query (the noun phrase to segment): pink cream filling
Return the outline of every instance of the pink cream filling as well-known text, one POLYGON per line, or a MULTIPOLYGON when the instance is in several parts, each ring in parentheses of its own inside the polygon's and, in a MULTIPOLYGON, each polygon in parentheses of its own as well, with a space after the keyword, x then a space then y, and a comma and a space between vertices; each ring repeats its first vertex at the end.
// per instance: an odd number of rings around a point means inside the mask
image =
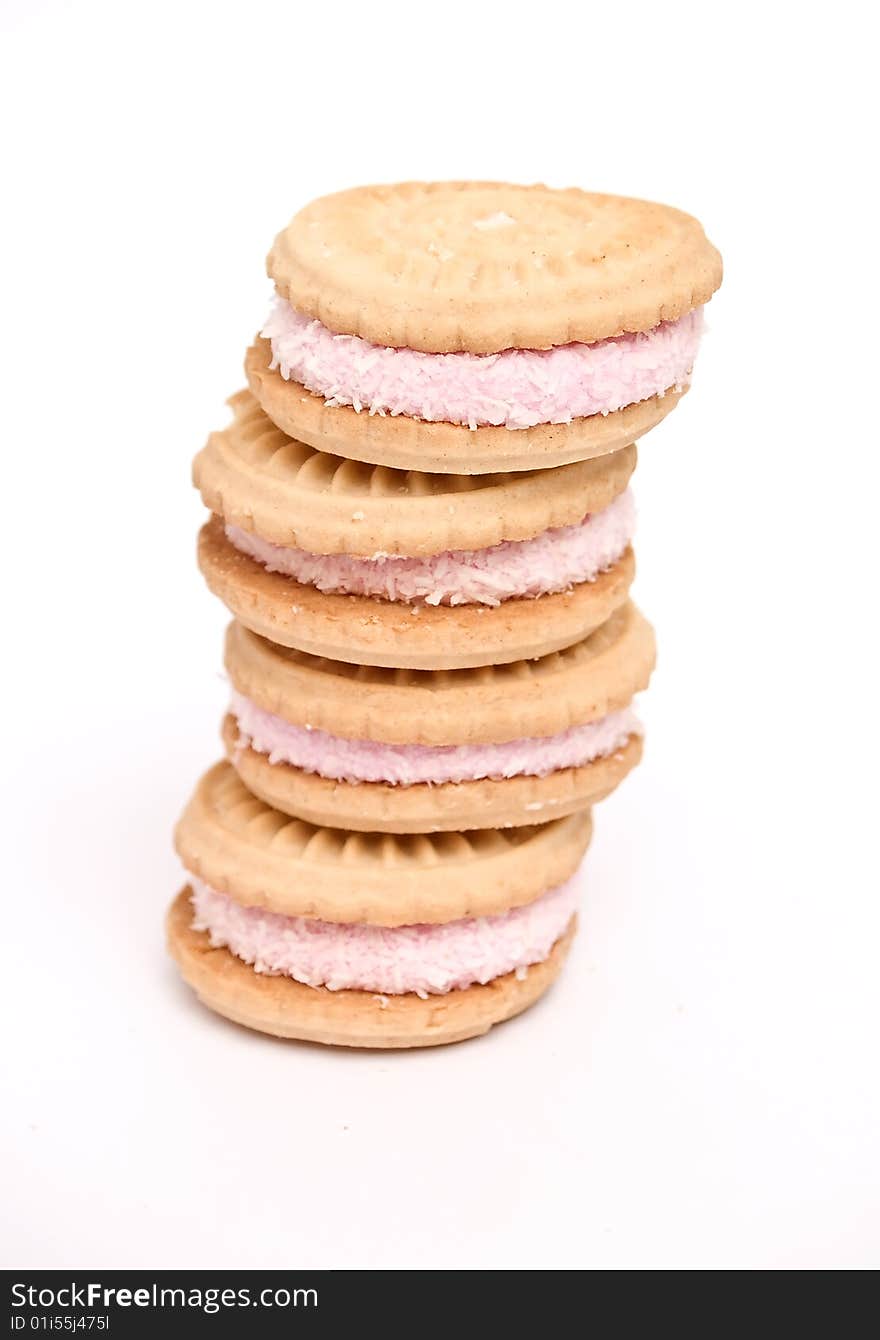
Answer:
POLYGON ((213 947, 225 947, 260 973, 289 976, 306 985, 334 990, 352 989, 392 995, 414 992, 423 997, 486 982, 513 971, 523 978, 529 966, 544 960, 565 931, 576 908, 577 890, 574 879, 542 895, 535 902, 499 915, 470 918, 437 925, 425 924, 391 928, 362 924, 330 923, 311 918, 291 917, 240 904, 191 876, 195 929, 208 932, 213 947))
POLYGON ((576 726, 551 737, 525 738, 502 743, 439 746, 401 745, 343 738, 306 726, 294 725, 265 710, 240 693, 233 691, 230 706, 240 731, 240 742, 267 756, 270 764, 285 763, 331 780, 399 785, 454 783, 488 778, 498 780, 525 775, 542 777, 561 769, 581 766, 621 750, 632 735, 641 733, 642 727, 632 706, 612 713, 596 721, 576 726))
POLYGON ((336 334, 278 298, 261 333, 271 344, 273 364, 285 379, 297 381, 332 406, 345 405, 374 414, 408 417, 470 426, 501 425, 516 430, 540 424, 565 424, 576 418, 608 413, 689 383, 703 328, 702 307, 643 333, 622 335, 591 344, 571 343, 544 350, 511 349, 483 356, 464 353, 431 354, 410 349, 376 346, 356 336, 336 334))
POLYGON ((587 516, 578 524, 552 529, 526 541, 508 541, 485 549, 449 551, 421 559, 381 554, 366 558, 342 554, 320 555, 296 548, 276 545, 229 523, 225 533, 233 545, 271 571, 281 573, 321 591, 383 598, 390 601, 424 602, 430 605, 481 604, 495 606, 512 597, 534 597, 565 590, 576 584, 592 581, 619 560, 631 542, 635 527, 635 504, 629 489, 601 511, 587 516))

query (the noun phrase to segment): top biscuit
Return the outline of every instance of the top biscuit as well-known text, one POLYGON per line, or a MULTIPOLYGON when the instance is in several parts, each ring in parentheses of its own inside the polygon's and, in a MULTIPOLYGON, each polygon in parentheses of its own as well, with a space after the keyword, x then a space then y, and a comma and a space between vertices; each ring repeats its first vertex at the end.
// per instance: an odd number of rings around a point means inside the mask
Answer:
POLYGON ((280 295, 297 309, 338 333, 357 335, 374 344, 433 352, 495 353, 510 348, 547 348, 572 342, 589 343, 673 321, 706 302, 722 282, 721 258, 693 217, 671 207, 630 198, 532 186, 480 182, 414 183, 356 188, 318 199, 300 211, 276 238, 266 265, 280 295))

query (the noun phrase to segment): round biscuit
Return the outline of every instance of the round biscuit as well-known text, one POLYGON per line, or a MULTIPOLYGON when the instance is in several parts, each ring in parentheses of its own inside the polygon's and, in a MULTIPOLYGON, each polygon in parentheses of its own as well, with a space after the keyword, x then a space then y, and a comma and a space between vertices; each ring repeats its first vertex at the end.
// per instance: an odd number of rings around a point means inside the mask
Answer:
POLYGON ((572 876, 589 844, 592 828, 589 811, 530 827, 413 835, 348 832, 299 820, 272 808, 248 790, 228 761, 216 764, 200 780, 175 830, 175 849, 188 872, 243 905, 259 907, 288 916, 311 917, 326 921, 394 926, 444 922, 499 913, 530 902, 572 876))
POLYGON ((484 1034, 495 1024, 511 1018, 531 1006, 555 980, 564 962, 576 929, 575 919, 544 962, 532 965, 523 975, 512 972, 487 983, 424 998, 414 994, 385 995, 304 985, 289 977, 259 974, 225 948, 212 948, 208 934, 193 929, 189 889, 184 888, 171 905, 166 922, 168 948, 186 982, 206 1006, 234 1023, 278 1037, 341 1046, 392 1049, 448 1044, 484 1034))
POLYGON ((444 669, 496 664, 543 656, 579 641, 600 626, 626 599, 636 569, 631 548, 614 565, 595 579, 555 594, 506 600, 496 607, 471 605, 433 606, 322 592, 285 575, 271 572, 236 548, 225 535, 222 521, 215 515, 199 534, 198 562, 208 586, 243 625, 271 641, 321 657, 365 665, 422 669, 444 669))
POLYGON ((436 352, 494 353, 510 348, 545 348, 574 341, 590 343, 627 332, 645 331, 706 303, 722 281, 721 259, 695 218, 662 204, 618 196, 493 182, 408 182, 349 189, 314 201, 298 212, 275 240, 266 265, 278 291, 292 306, 338 333, 355 334, 375 344, 436 352))
POLYGON ((642 740, 633 734, 619 751, 581 766, 557 770, 546 775, 440 783, 393 785, 375 782, 352 783, 330 779, 283 762, 271 763, 266 755, 239 743, 239 731, 232 715, 225 716, 222 733, 228 759, 249 791, 278 810, 317 825, 354 831, 403 834, 449 832, 534 825, 585 810, 606 798, 641 760, 642 740))
POLYGON ((396 470, 365 464, 313 448, 291 438, 273 424, 247 390, 229 398, 234 418, 228 428, 212 434, 193 462, 193 479, 207 507, 225 520, 268 541, 321 554, 347 554, 370 558, 377 553, 421 557, 453 550, 478 550, 507 541, 526 541, 551 528, 575 524, 608 506, 627 486, 636 463, 636 448, 629 445, 610 455, 554 469, 511 474, 455 475, 396 470))
POLYGON ((391 468, 445 474, 479 476, 487 473, 537 471, 560 467, 620 451, 656 427, 676 406, 688 387, 675 388, 604 415, 596 414, 561 424, 543 424, 516 430, 501 426, 481 426, 474 429, 456 424, 426 421, 402 415, 372 415, 345 405, 330 405, 294 380, 286 380, 272 368, 270 343, 259 337, 246 353, 245 366, 249 387, 270 420, 291 437, 330 454, 391 468))
POLYGON ((234 688, 261 708, 290 723, 355 740, 369 740, 389 744, 437 746, 500 743, 516 739, 552 736, 622 709, 647 686, 657 657, 653 627, 629 600, 589 636, 571 646, 536 659, 457 670, 406 670, 359 665, 316 657, 267 640, 235 620, 226 631, 224 665, 234 688))

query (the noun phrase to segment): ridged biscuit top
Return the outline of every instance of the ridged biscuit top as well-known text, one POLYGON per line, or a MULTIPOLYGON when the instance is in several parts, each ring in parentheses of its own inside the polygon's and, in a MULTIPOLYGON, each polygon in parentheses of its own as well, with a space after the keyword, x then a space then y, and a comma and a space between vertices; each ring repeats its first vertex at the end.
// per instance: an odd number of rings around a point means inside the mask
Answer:
POLYGON ((624 708, 647 685, 655 662, 655 638, 649 622, 629 601, 587 638, 566 649, 539 658, 495 666, 453 670, 395 670, 336 662, 275 644, 234 622, 226 632, 225 665, 234 688, 262 708, 292 723, 351 739, 434 746, 502 742, 515 739, 550 736, 624 708))
POLYGON ((575 341, 588 343, 625 333, 648 330, 704 304, 722 282, 721 258, 693 217, 668 206, 619 196, 488 182, 407 183, 356 188, 318 199, 299 212, 276 239, 266 264, 280 296, 336 333, 357 335, 375 344, 436 352, 494 353, 509 348, 546 348, 575 341))
POLYGON ((342 553, 371 558, 377 553, 428 556, 450 550, 487 548, 504 541, 527 540, 550 528, 578 523, 586 514, 606 508, 626 487, 637 460, 634 444, 608 455, 551 469, 509 474, 449 475, 371 465, 322 452, 286 435, 268 418, 249 391, 243 390, 229 398, 234 417, 231 426, 212 434, 193 462, 193 478, 207 507, 228 521, 271 542, 321 553, 342 553))
POLYGON ((387 926, 444 922, 500 912, 528 903, 572 876, 591 838, 591 821, 588 811, 533 827, 409 835, 357 833, 314 825, 274 810, 247 790, 229 763, 216 764, 202 777, 175 831, 175 845, 186 870, 244 905, 263 907, 283 915, 309 917, 338 922, 364 922, 387 926))

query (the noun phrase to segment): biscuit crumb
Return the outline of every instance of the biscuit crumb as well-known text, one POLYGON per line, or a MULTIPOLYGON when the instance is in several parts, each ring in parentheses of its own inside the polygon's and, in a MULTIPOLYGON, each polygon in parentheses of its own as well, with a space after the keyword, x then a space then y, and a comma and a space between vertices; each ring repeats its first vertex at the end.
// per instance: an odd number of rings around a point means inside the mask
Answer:
POLYGON ((473 227, 481 231, 493 230, 514 224, 516 220, 504 211, 498 211, 488 216, 473 221, 473 227))
POLYGON ((378 1004, 381 1009, 385 1009, 388 1007, 389 1003, 388 997, 384 995, 374 995, 373 998, 378 1004))

